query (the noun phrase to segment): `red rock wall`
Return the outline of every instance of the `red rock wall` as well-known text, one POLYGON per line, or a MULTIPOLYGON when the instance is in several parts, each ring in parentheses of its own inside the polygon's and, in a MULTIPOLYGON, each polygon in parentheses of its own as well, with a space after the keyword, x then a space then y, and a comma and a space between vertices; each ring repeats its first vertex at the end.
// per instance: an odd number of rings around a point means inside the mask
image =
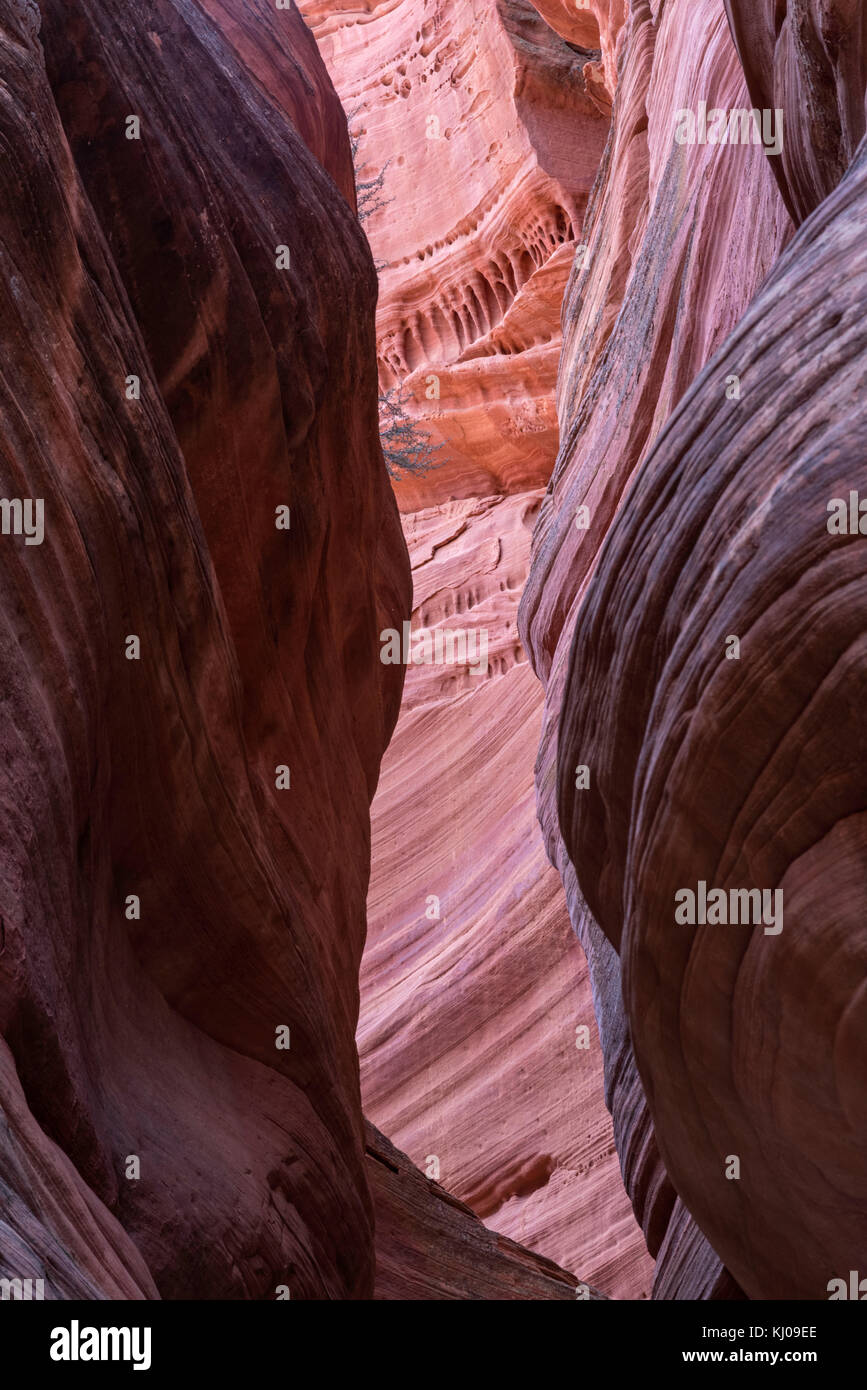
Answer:
POLYGON ((305 12, 391 200, 367 225, 383 273, 375 333, 376 273, 355 216, 350 148, 339 104, 301 17, 260 0, 156 0, 120 11, 106 0, 0 0, 0 124, 9 194, 0 213, 0 481, 5 494, 45 501, 45 542, 0 535, 4 720, 0 788, 1 1276, 46 1279, 48 1298, 271 1298, 284 1282, 294 1298, 573 1298, 578 1277, 617 1297, 646 1292, 649 1266, 616 1166, 656 1257, 655 1297, 826 1297, 827 1281, 857 1266, 867 1229, 864 1183, 862 866, 867 839, 860 711, 865 573, 857 538, 827 531, 828 500, 866 487, 863 387, 866 21, 847 0, 726 1, 676 0, 538 1, 490 0, 389 5, 306 1, 305 12), (488 634, 487 668, 414 666, 375 805, 369 943, 362 963, 371 804, 404 673, 379 661, 380 633, 411 610, 414 626, 488 634), (377 441, 376 358, 383 383, 407 382, 414 413, 444 445, 442 468, 397 486, 415 585, 377 441), (781 935, 674 924, 674 892, 701 880, 782 888, 786 923, 781 935), (697 105, 780 107, 787 139, 776 163, 756 147, 677 146, 673 113, 697 105), (361 967, 364 1098, 418 1166, 362 1122, 355 1043, 361 967), (737 663, 721 650, 733 631, 744 643, 737 663))
POLYGON ((369 179, 385 167, 384 206, 365 223, 380 270, 377 336, 381 381, 405 383, 412 413, 444 448, 439 468, 420 483, 405 477, 396 488, 402 512, 420 509, 445 499, 519 492, 545 484, 556 452, 557 429, 553 398, 560 342, 559 313, 574 241, 605 141, 610 100, 581 58, 555 36, 526 0, 441 0, 431 5, 334 5, 305 0, 301 4, 359 138, 360 177, 369 179))
POLYGON ((798 224, 834 190, 853 159, 865 131, 865 75, 867 71, 867 9, 857 0, 743 0, 724 0, 754 106, 784 111, 785 139, 781 157, 772 161, 772 168, 794 221, 798 224))
MULTIPOLYGON (((0 780, 0 1019, 7 1132, 0 1159, 4 1220, 16 1236, 3 1246, 2 1274, 46 1277, 46 1296, 272 1297, 281 1282, 298 1298, 365 1297, 373 1292, 374 1258, 354 1036, 368 869, 368 806, 399 699, 402 672, 379 663, 377 631, 407 611, 407 560, 378 445, 373 320, 375 273, 352 211, 301 140, 290 115, 246 65, 255 59, 187 0, 122 7, 96 0, 42 4, 42 64, 37 7, 0 0, 1 118, 9 196, 0 210, 0 404, 3 487, 9 495, 45 499, 45 543, 2 536, 3 759, 0 780), (276 244, 291 246, 291 270, 275 268, 276 244), (291 789, 275 790, 275 765, 290 766, 291 789), (141 116, 141 140, 125 139, 127 114, 141 116), (275 529, 278 505, 291 505, 291 531, 275 529), (141 920, 125 920, 127 895, 140 896, 141 920), (141 660, 125 659, 127 635, 141 637, 141 660), (291 1027, 291 1050, 275 1049, 275 1028, 291 1027), (141 400, 126 399, 127 375, 140 377, 141 400), (126 1177, 128 1155, 140 1157, 140 1178, 126 1177)), ((298 67, 282 74, 300 109, 327 78, 295 15, 269 14, 277 46, 300 44, 298 67)), ((308 126, 330 141, 340 124, 333 100, 308 126)), ((345 180, 350 151, 344 131, 334 156, 345 180)))
POLYGON ((820 1298, 863 1247, 863 1130, 852 1102, 860 1054, 853 1036, 863 973, 861 932, 852 920, 864 785, 849 757, 859 738, 848 723, 858 666, 859 547, 834 543, 826 531, 827 499, 863 482, 863 393, 854 386, 864 360, 862 259, 854 229, 863 214, 863 168, 859 159, 835 188, 863 129, 862 18, 844 5, 729 6, 755 102, 784 109, 787 152, 774 171, 796 221, 822 203, 784 255, 789 236, 761 149, 676 146, 671 139, 673 111, 706 98, 709 107, 748 107, 729 41, 710 6, 633 6, 617 101, 628 98, 631 64, 647 64, 635 110, 621 122, 638 159, 617 186, 616 104, 607 219, 602 182, 595 220, 599 265, 573 277, 567 302, 560 385, 561 455, 537 533, 522 623, 548 692, 539 786, 548 843, 565 876, 573 916, 607 987, 599 1000, 618 1138, 631 1191, 658 1257, 655 1297, 724 1294, 714 1249, 750 1297, 820 1298), (674 891, 703 879, 722 885, 761 882, 785 890, 785 930, 778 939, 735 927, 675 927, 674 891), (630 224, 627 255, 612 238, 612 220, 629 186, 644 190, 648 216, 630 224), (744 634, 740 662, 723 659, 726 635, 744 634), (580 504, 590 507, 589 530, 573 530, 580 504), (591 769, 590 790, 574 786, 579 763, 591 769), (724 1176, 730 1155, 741 1158, 740 1181, 724 1176), (732 372, 740 378, 740 398, 725 394, 732 372), (647 131, 634 117, 644 88, 647 131), (549 789, 556 762, 560 804, 549 789), (672 1209, 667 1169, 680 1196, 672 1209), (619 277, 623 305, 610 299, 619 277))
POLYGON ((377 1221, 377 1263, 375 1296, 376 1300, 491 1301, 513 1300, 599 1301, 603 1296, 544 1258, 487 1229, 470 1208, 460 1202, 436 1182, 427 1180, 409 1160, 372 1126, 368 1124, 366 1156, 377 1221))
POLYGON ((660 7, 635 2, 631 7, 621 54, 611 133, 583 235, 589 247, 586 267, 574 267, 564 304, 564 344, 558 386, 562 446, 534 537, 531 575, 522 602, 520 628, 547 693, 537 779, 540 815, 550 855, 564 876, 572 919, 591 960, 615 1131, 626 1183, 654 1254, 665 1243, 665 1258, 657 1272, 669 1295, 700 1296, 727 1288, 713 1254, 683 1262, 682 1279, 671 1285, 666 1266, 677 1257, 666 1231, 684 1218, 660 1160, 635 1065, 622 1003, 618 961, 587 908, 561 840, 556 811, 556 739, 576 618, 603 543, 657 434, 690 382, 738 320, 792 232, 763 150, 747 147, 678 146, 673 139, 675 111, 701 101, 728 109, 748 104, 745 82, 724 16, 715 4, 676 4, 660 7))
POLYGON ((425 664, 409 669, 402 713, 386 758, 373 812, 373 855, 368 942, 362 963, 359 1041, 364 1105, 424 1170, 434 1156, 441 1185, 470 1205, 492 1227, 550 1257, 613 1296, 637 1296, 649 1287, 649 1260, 622 1189, 608 1115, 602 1102, 602 1063, 586 966, 571 930, 558 876, 545 859, 536 819, 532 769, 540 722, 539 688, 516 637, 516 602, 527 571, 531 530, 540 499, 538 493, 455 502, 403 517, 415 571, 414 624, 432 630, 488 631, 488 677, 425 664), (588 1028, 587 1047, 577 1048, 579 1024, 588 1028))
POLYGON ((737 327, 688 393, 648 459, 615 527, 577 623, 560 744, 560 824, 588 900, 623 961, 624 994, 639 1066, 665 1161, 678 1190, 743 1288, 754 1298, 827 1299, 828 1281, 857 1267, 867 1232, 862 1037, 867 941, 861 918, 867 801, 862 759, 863 724, 856 692, 864 678, 867 559, 858 539, 828 534, 828 500, 867 488, 863 363, 867 345, 863 312, 867 270, 863 241, 867 164, 862 150, 838 187, 804 226, 737 327), (721 889, 761 886, 783 893, 779 933, 741 925, 677 926, 674 892, 699 880, 721 889), (570 789, 568 766, 579 747, 597 772, 593 806, 570 789), (745 394, 734 410, 720 389, 721 373, 738 370, 745 394), (741 634, 740 660, 723 657, 728 634, 741 634), (740 1159, 739 1181, 725 1178, 730 1155, 740 1159), (604 730, 595 716, 600 699, 610 711, 604 730))
POLYGON ((542 696, 517 633, 517 604, 527 576, 531 532, 556 452, 555 374, 560 348, 560 308, 577 234, 606 136, 610 105, 598 59, 577 54, 545 26, 525 0, 450 2, 427 6, 302 5, 360 139, 361 178, 386 167, 383 196, 393 200, 365 224, 381 274, 377 331, 382 381, 406 380, 416 415, 444 446, 440 467, 396 485, 414 572, 413 628, 488 633, 488 672, 480 677, 450 664, 409 668, 403 708, 374 805, 368 944, 362 966, 359 1042, 365 1112, 422 1168, 435 1156, 442 1185, 498 1230, 576 1272, 611 1296, 638 1297, 649 1291, 651 1264, 622 1188, 602 1086, 602 1065, 586 963, 570 929, 562 888, 544 853, 536 822, 533 774, 542 696), (575 1048, 577 1026, 589 1028, 589 1050, 575 1048), (423 392, 433 377, 441 395, 428 403, 423 392))

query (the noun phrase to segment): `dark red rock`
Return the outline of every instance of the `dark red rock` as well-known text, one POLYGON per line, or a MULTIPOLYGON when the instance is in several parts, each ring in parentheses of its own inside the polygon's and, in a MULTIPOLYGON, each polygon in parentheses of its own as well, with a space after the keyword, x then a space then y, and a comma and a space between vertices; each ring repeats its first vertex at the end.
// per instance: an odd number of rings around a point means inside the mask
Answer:
MULTIPOLYGON (((0 123, 7 195, 0 210, 0 453, 6 494, 45 499, 45 543, 3 535, 0 643, 4 711, 0 768, 1 1028, 10 1052, 8 1093, 37 1152, 30 1166, 0 1161, 18 1244, 3 1266, 45 1269, 53 1297, 98 1288, 107 1294, 271 1298, 281 1282, 298 1298, 366 1297, 374 1287, 372 1211, 366 1185, 354 1034, 369 852, 368 804, 399 701, 402 671, 379 663, 377 631, 408 613, 408 564, 378 445, 373 315, 376 277, 354 214, 280 108, 198 6, 186 3, 42 5, 47 81, 32 7, 0 0, 0 123), (64 1220, 46 1204, 45 1190, 70 1193, 64 1220), (291 271, 275 268, 276 244, 291 245, 291 271), (126 115, 141 116, 141 141, 125 139, 126 115), (291 505, 291 531, 275 529, 276 506, 291 505), (275 766, 291 767, 291 790, 275 790, 275 766), (141 660, 125 659, 127 634, 141 637, 141 660), (141 897, 141 920, 125 920, 127 895, 141 897), (291 1027, 291 1050, 275 1049, 277 1026, 291 1027), (125 379, 140 377, 141 400, 126 399, 125 379), (141 1177, 126 1178, 127 1156, 140 1157, 141 1177)), ((318 64, 306 39, 302 64, 318 64)))
POLYGON ((794 221, 799 224, 833 191, 850 164, 865 131, 865 95, 867 91, 867 9, 860 0, 725 0, 726 9, 755 108, 783 112, 783 149, 769 161, 794 221))

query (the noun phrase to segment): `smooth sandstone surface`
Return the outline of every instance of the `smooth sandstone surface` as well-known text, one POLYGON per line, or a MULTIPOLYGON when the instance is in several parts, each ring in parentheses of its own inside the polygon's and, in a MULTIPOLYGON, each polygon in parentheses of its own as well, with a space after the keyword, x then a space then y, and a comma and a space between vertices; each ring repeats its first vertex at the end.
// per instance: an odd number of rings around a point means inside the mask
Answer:
POLYGON ((402 711, 373 807, 373 856, 368 943, 362 967, 359 1039, 364 1105, 370 1118, 422 1168, 435 1155, 442 1185, 484 1217, 487 1224, 555 1260, 614 1297, 647 1296, 653 1268, 624 1194, 602 1089, 601 1061, 586 966, 570 929, 562 889, 544 854, 535 817, 533 784, 541 695, 516 632, 517 604, 527 576, 531 530, 557 451, 555 380, 560 344, 560 307, 588 194, 605 142, 610 106, 597 57, 572 51, 523 0, 333 6, 301 4, 359 138, 361 178, 384 171, 384 207, 364 223, 381 273, 377 328, 381 381, 405 381, 414 415, 444 448, 432 472, 395 483, 413 567, 413 629, 487 633, 488 672, 474 676, 466 664, 410 666, 402 711), (575 1048, 578 1024, 591 1031, 589 1051, 575 1048))
MULTIPOLYGON (((629 1184, 658 1258, 654 1297, 734 1296, 714 1249, 750 1297, 827 1298, 827 1283, 863 1249, 863 1129, 850 1104, 861 1055, 851 1033, 861 994, 860 929, 850 926, 863 789, 835 772, 842 748, 859 746, 845 728, 857 666, 857 583, 827 551, 826 501, 861 479, 863 452, 862 258, 852 238, 863 209, 863 151, 837 188, 863 131, 863 13, 848 5, 751 5, 734 0, 728 7, 754 104, 783 109, 785 158, 767 161, 796 224, 818 207, 792 246, 753 152, 678 147, 654 134, 654 102, 647 100, 647 139, 661 216, 644 227, 629 284, 662 341, 662 371, 632 313, 607 307, 612 277, 573 276, 577 353, 566 325, 559 397, 563 445, 551 497, 543 503, 522 625, 538 668, 547 673, 550 716, 542 747, 540 808, 601 993, 600 1030, 614 1082, 615 1129, 629 1184), (752 883, 767 877, 785 891, 787 944, 771 959, 772 938, 737 927, 674 927, 674 891, 699 881, 752 883), (703 271, 667 290, 672 245, 657 247, 664 225, 691 235, 682 265, 703 271), (715 238, 704 245, 701 222, 674 217, 694 173, 702 179, 700 209, 715 238), (720 661, 720 626, 749 633, 740 663, 720 661), (585 352, 593 300, 603 316, 602 355, 585 352), (590 504, 588 532, 566 539, 580 504, 590 504), (814 586, 842 616, 812 612, 814 586), (589 791, 574 786, 578 764, 592 768, 589 791), (730 1155, 741 1156, 741 1181, 724 1178, 730 1155), (614 597, 621 581, 635 602, 614 597), (668 1171, 680 1195, 672 1207, 668 1171), (738 375, 741 396, 725 390, 738 375)), ((696 44, 696 26, 717 22, 706 7, 638 6, 650 62, 648 92, 668 70, 677 78, 666 108, 751 105, 710 78, 730 67, 719 44, 696 44), (684 85, 690 52, 702 55, 701 85, 684 85)), ((628 92, 629 48, 617 96, 628 92)))
MULTIPOLYGON (((529 580, 522 601, 519 630, 547 690, 537 776, 539 810, 548 852, 564 878, 571 915, 590 962, 617 1144, 628 1189, 654 1255, 663 1249, 656 1280, 667 1296, 723 1296, 732 1291, 712 1251, 679 1262, 668 1228, 685 1217, 661 1161, 632 1051, 622 997, 619 962, 585 902, 557 821, 557 737, 575 622, 609 532, 657 435, 686 388, 738 320, 791 235, 791 226, 763 150, 755 146, 712 147, 674 143, 675 112, 706 100, 708 107, 737 108, 748 104, 745 82, 723 12, 714 4, 633 5, 623 40, 611 133, 582 237, 590 247, 585 266, 574 266, 563 308, 564 342, 558 384, 561 448, 535 533, 529 580), (674 1261, 682 1277, 673 1283, 666 1266, 674 1261)), ((571 775, 590 760, 576 755, 571 775)), ((722 372, 717 385, 723 400, 727 382, 722 372)), ((602 700, 596 716, 608 715, 602 700)))
POLYGON ((863 387, 867 266, 863 235, 867 186, 867 153, 863 145, 838 187, 805 223, 736 328, 692 386, 655 445, 610 535, 577 622, 564 703, 559 772, 560 824, 588 904, 622 958, 625 999, 637 1058, 663 1158, 683 1199, 743 1289, 753 1298, 826 1299, 829 1281, 857 1268, 867 1234, 867 1113, 863 1104, 864 1010, 867 946, 862 910, 867 825, 860 688, 864 682, 867 557, 860 534, 829 534, 829 501, 867 491, 867 404, 863 387), (783 893, 778 933, 740 924, 677 925, 674 894, 701 881, 722 890, 758 887, 783 893), (573 791, 569 769, 579 750, 595 771, 592 795, 573 791), (720 372, 741 374, 743 399, 730 402, 719 389, 720 372), (730 635, 741 635, 739 660, 725 659, 730 635), (739 1180, 725 1177, 732 1155, 740 1160, 739 1180))
MULTIPOLYGON (((182 1, 126 7, 97 3, 33 5, 0 3, 0 116, 8 193, 0 213, 0 456, 7 495, 45 499, 45 541, 38 547, 4 535, 0 633, 4 704, 0 790, 0 1028, 3 1034, 3 1274, 47 1278, 46 1296, 273 1298, 280 1282, 302 1299, 371 1296, 375 1264, 354 1036, 368 869, 368 805, 399 700, 402 672, 379 663, 376 632, 408 611, 408 564, 377 441, 373 264, 352 212, 289 120, 199 7, 182 1), (292 269, 276 270, 276 243, 291 243, 292 269), (291 531, 275 529, 275 507, 291 505, 291 531), (141 140, 125 139, 128 114, 141 117, 141 140), (128 634, 141 638, 141 660, 125 659, 128 634), (278 764, 291 768, 291 790, 275 789, 278 764), (274 1047, 278 1026, 291 1028, 291 1050, 274 1047), (140 920, 124 916, 129 894, 140 897, 140 920), (128 375, 140 378, 140 399, 127 399, 128 375)), ((315 49, 305 39, 302 60, 327 84, 315 49)))
POLYGON ((865 799, 860 705, 866 572, 857 535, 828 533, 827 502, 866 488, 864 404, 867 19, 850 0, 537 0, 304 0, 301 14, 258 0, 155 0, 121 11, 107 0, 0 0, 0 127, 9 196, 0 210, 0 481, 6 495, 45 500, 45 543, 4 535, 0 630, 4 710, 0 790, 0 1278, 45 1279, 47 1298, 272 1298, 281 1283, 297 1298, 533 1299, 647 1295, 659 1298, 826 1298, 827 1281, 857 1267, 865 1237, 863 1058, 865 799), (702 882, 783 890, 784 931, 674 923, 675 892, 702 882), (430 474, 389 488, 377 436, 377 371, 444 448, 430 474), (784 151, 674 143, 674 112, 698 106, 781 110, 784 151), (485 633, 485 673, 468 661, 410 666, 397 730, 404 667, 380 662, 381 630, 485 633), (365 223, 380 278, 356 218, 350 141, 323 54, 358 137, 362 179, 383 171, 384 206, 365 223), (365 1107, 406 1154, 361 1120, 365 1107))
POLYGON ((314 44, 295 10, 178 0, 118 14, 109 4, 0 4, 0 122, 12 196, 0 214, 1 458, 6 489, 46 501, 46 536, 40 548, 4 536, 1 664, 5 675, 0 880, 0 1277, 45 1280, 45 1298, 271 1298, 286 1284, 294 1300, 399 1297, 416 1282, 428 1297, 575 1297, 576 1277, 494 1235, 445 1195, 426 1213, 427 1181, 403 1159, 401 1191, 382 1194, 366 1150, 354 1040, 369 858, 369 803, 398 706, 404 671, 380 663, 378 631, 409 616, 408 560, 377 437, 373 264, 354 215, 350 147, 343 116, 314 44), (388 1245, 388 1214, 398 1212, 403 1234, 417 1210, 421 1248, 388 1245), (290 529, 275 529, 276 508, 290 507, 290 529), (137 661, 125 658, 131 633, 142 644, 137 661), (374 1247, 374 1205, 380 1206, 381 1250, 374 1247))

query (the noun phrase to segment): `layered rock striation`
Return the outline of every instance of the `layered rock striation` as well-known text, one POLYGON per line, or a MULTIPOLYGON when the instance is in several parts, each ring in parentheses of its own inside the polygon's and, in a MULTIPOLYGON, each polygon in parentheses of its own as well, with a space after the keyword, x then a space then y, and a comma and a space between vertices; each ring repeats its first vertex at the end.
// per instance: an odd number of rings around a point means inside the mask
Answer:
POLYGON ((402 713, 386 756, 374 808, 368 944, 362 961, 359 1039, 365 1107, 426 1172, 430 1167, 444 1187, 470 1205, 490 1226, 546 1255, 613 1296, 636 1297, 649 1287, 649 1261, 623 1190, 603 1094, 602 1063, 586 966, 570 927, 560 880, 544 856, 536 820, 531 770, 540 724, 539 687, 516 635, 516 603, 527 572, 530 536, 540 497, 535 493, 455 502, 403 517, 414 573, 413 644, 424 636, 466 634, 471 659, 460 665, 421 664, 408 668, 402 713))
MULTIPOLYGON (((537 775, 540 818, 549 852, 564 878, 573 922, 589 956, 606 1065, 607 1089, 625 1181, 653 1253, 664 1252, 657 1270, 658 1290, 671 1297, 732 1293, 713 1253, 689 1231, 689 1219, 664 1172, 636 1068, 621 993, 619 961, 582 896, 572 859, 563 846, 557 816, 557 734, 576 620, 602 548, 659 431, 690 383, 741 316, 791 235, 791 225, 762 146, 678 144, 675 138, 679 110, 749 107, 749 96, 725 17, 717 5, 633 5, 626 20, 609 141, 583 233, 589 249, 584 265, 574 265, 564 305, 564 344, 558 385, 561 449, 535 532, 530 577, 522 602, 520 629, 547 692, 537 775), (676 1255, 681 1239, 693 1250, 688 1260, 676 1255)), ((572 770, 573 784, 588 758, 578 758, 572 770)), ((727 384, 724 375, 718 382, 724 400, 727 384)))
POLYGON ((599 1301, 603 1296, 544 1258, 487 1229, 471 1209, 459 1201, 436 1182, 426 1179, 418 1169, 372 1126, 368 1124, 366 1156, 377 1221, 376 1300, 420 1301, 552 1301, 599 1301))
POLYGON ((863 149, 837 188, 806 222, 736 329, 698 378, 657 443, 611 533, 577 623, 560 734, 560 822, 589 907, 620 954, 631 1033, 662 1154, 679 1192, 744 1290, 754 1298, 827 1299, 829 1282, 856 1267, 867 1229, 862 1042, 867 943, 861 919, 867 803, 862 757, 864 737, 857 692, 863 679, 867 556, 849 522, 852 494, 867 490, 867 417, 863 388, 867 264, 863 244, 867 167, 863 149), (692 925, 676 916, 677 895, 703 884, 721 894, 761 891, 762 915, 697 913, 692 925), (569 773, 578 752, 595 770, 592 796, 572 790, 569 773), (730 402, 719 388, 721 375, 734 370, 743 382, 741 402, 730 402), (840 533, 829 529, 843 510, 847 520, 840 533), (609 713, 603 727, 597 719, 600 700, 609 713))
POLYGON ((732 0, 728 13, 747 70, 745 84, 715 6, 632 6, 609 145, 588 221, 589 265, 575 270, 567 297, 559 391, 562 449, 536 533, 521 630, 548 689, 538 779, 540 816, 591 963, 618 1145, 628 1186, 657 1258, 656 1297, 733 1295, 722 1261, 749 1297, 821 1298, 862 1242, 863 1136, 851 1099, 861 1059, 852 1035, 863 975, 859 930, 852 921, 863 788, 849 754, 860 738, 848 723, 858 671, 858 546, 828 534, 828 502, 861 484, 864 277, 854 229, 863 212, 863 153, 849 163, 864 128, 863 21, 846 5, 751 6, 732 0), (675 921, 675 893, 700 884, 728 889, 752 886, 784 894, 786 924, 778 936, 736 925, 683 926, 675 921), (758 105, 781 111, 782 149, 775 156, 754 145, 680 145, 672 137, 677 113, 700 103, 730 111, 758 105), (630 191, 635 201, 626 234, 616 230, 630 191))
POLYGON ((601 1058, 586 966, 572 934, 558 877, 546 861, 534 815, 533 771, 542 697, 517 632, 517 604, 527 576, 530 538, 558 445, 554 390, 560 347, 560 307, 592 184, 605 142, 611 104, 600 49, 570 49, 524 0, 335 7, 307 1, 302 5, 359 138, 359 177, 366 183, 383 170, 383 205, 364 222, 381 272, 377 332, 382 389, 401 383, 412 415, 442 448, 432 471, 394 483, 414 570, 413 643, 462 638, 472 644, 469 658, 409 665, 403 707, 374 805, 369 934, 362 970, 359 1040, 365 1107, 372 1120, 425 1170, 432 1159, 443 1186, 504 1233, 577 1272, 611 1296, 638 1297, 650 1289, 650 1262, 621 1187, 609 1118, 602 1102, 601 1058))
POLYGON ((373 1211, 367 1187, 354 1036, 369 849, 368 805, 399 701, 402 672, 378 661, 377 631, 408 611, 407 559, 378 444, 373 316, 375 272, 352 210, 299 134, 329 146, 334 172, 350 187, 350 146, 333 95, 313 114, 328 78, 297 16, 260 7, 259 42, 299 54, 279 80, 295 101, 280 100, 257 53, 187 0, 123 8, 96 0, 36 5, 0 2, 1 119, 8 197, 0 214, 0 410, 3 492, 45 505, 42 544, 3 534, 2 655, 4 713, 0 816, 0 1020, 5 1124, 0 1149, 3 1275, 45 1277, 46 1296, 270 1298, 281 1283, 297 1298, 368 1297, 374 1288, 373 1211))

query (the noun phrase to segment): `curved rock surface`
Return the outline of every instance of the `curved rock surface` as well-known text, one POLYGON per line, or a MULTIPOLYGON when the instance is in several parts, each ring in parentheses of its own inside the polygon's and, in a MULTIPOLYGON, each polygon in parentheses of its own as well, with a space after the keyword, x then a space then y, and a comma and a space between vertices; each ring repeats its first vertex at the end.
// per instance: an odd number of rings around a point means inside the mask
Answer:
POLYGON ((609 1296, 638 1297, 648 1292, 653 1269, 622 1188, 609 1118, 603 1103, 602 1065, 586 963, 571 930, 559 878, 545 858, 535 814, 532 769, 540 722, 540 690, 516 635, 516 602, 526 576, 530 539, 540 493, 455 502, 403 517, 415 576, 413 631, 487 633, 487 675, 473 673, 473 664, 410 666, 401 716, 385 758, 374 810, 368 941, 362 963, 359 1040, 364 1107, 425 1172, 433 1159, 442 1185, 473 1208, 487 1224, 581 1275, 609 1296))
MULTIPOLYGON (((373 1292, 374 1256, 354 1035, 369 848, 368 805, 398 704, 402 672, 379 663, 376 632, 408 607, 407 560, 377 441, 373 266, 352 212, 275 101, 199 7, 184 0, 123 8, 97 0, 42 3, 41 45, 36 7, 0 0, 0 123, 9 195, 0 211, 0 457, 7 496, 44 500, 44 543, 4 533, 0 634, 4 708, 0 798, 0 1029, 3 1035, 3 1274, 47 1278, 46 1296, 272 1297, 281 1282, 298 1298, 366 1297, 373 1292), (291 269, 276 268, 276 244, 290 245, 291 269), (291 530, 275 529, 278 506, 291 506, 291 530), (276 766, 290 768, 290 788, 276 789, 276 766), (275 1048, 276 1029, 291 1029, 290 1049, 275 1048)), ((299 63, 326 85, 316 54, 304 36, 299 63)))
POLYGON ((377 1216, 376 1300, 476 1301, 543 1300, 598 1301, 604 1297, 590 1285, 578 1285, 574 1277, 548 1260, 487 1229, 472 1210, 435 1182, 427 1179, 373 1126, 367 1125, 367 1154, 369 1179, 377 1216))
POLYGON ((728 110, 749 105, 745 84, 723 12, 713 3, 635 4, 631 7, 622 46, 610 137, 583 232, 589 251, 584 265, 575 264, 564 304, 564 346, 557 389, 562 445, 534 536, 531 571, 521 607, 520 630, 536 670, 547 688, 537 776, 539 812, 549 854, 564 878, 573 922, 588 954, 605 1059, 608 1094, 625 1181, 654 1255, 663 1249, 656 1280, 667 1296, 727 1296, 734 1292, 711 1251, 682 1227, 694 1250, 690 1260, 678 1260, 672 1222, 683 1227, 684 1215, 660 1160, 624 1018, 619 962, 584 901, 556 819, 556 740, 575 621, 607 535, 660 429, 688 386, 741 316, 791 234, 791 225, 761 147, 677 145, 674 114, 701 102, 728 110), (674 1264, 684 1276, 672 1281, 674 1264))
POLYGON ((560 306, 589 189, 603 148, 610 110, 598 54, 576 53, 546 27, 526 0, 443 0, 435 6, 332 4, 302 3, 358 136, 362 180, 384 169, 384 207, 364 222, 382 275, 377 329, 382 384, 405 380, 413 413, 445 447, 435 471, 395 483, 415 574, 413 629, 488 634, 487 673, 474 676, 466 663, 410 666, 401 716, 373 808, 374 849, 359 1035, 365 1111, 423 1170, 436 1157, 442 1184, 497 1229, 586 1277, 608 1295, 638 1298, 649 1291, 652 1266, 621 1186, 610 1123, 602 1101, 601 1060, 585 963, 570 930, 561 888, 545 857, 535 821, 532 782, 541 698, 516 632, 516 607, 527 573, 530 533, 556 453, 555 373, 560 346, 560 306), (588 1050, 576 1048, 576 1026, 588 1028, 588 1050))
POLYGON ((382 387, 403 386, 409 411, 443 448, 437 469, 420 481, 404 475, 395 486, 402 512, 426 508, 440 501, 529 490, 547 483, 557 448, 557 424, 553 401, 560 342, 560 309, 576 235, 604 145, 610 102, 592 61, 570 49, 541 19, 528 0, 437 0, 437 4, 340 5, 304 0, 301 4, 359 139, 360 178, 370 180, 383 170, 382 205, 364 222, 381 271, 376 330, 382 387))
POLYGON ((626 20, 629 9, 629 0, 533 0, 534 6, 551 27, 572 46, 589 54, 598 54, 600 61, 600 72, 608 97, 613 96, 617 81, 617 65, 621 41, 626 32, 626 20))
POLYGON ((746 0, 724 0, 755 107, 783 111, 785 136, 781 157, 771 161, 784 198, 797 225, 835 189, 865 133, 865 93, 867 89, 867 7, 855 0, 746 0))
POLYGON ((826 1299, 829 1281, 859 1267, 867 1237, 867 1115, 863 1095, 867 938, 863 918, 867 809, 864 724, 859 696, 866 672, 867 551, 858 529, 858 496, 867 494, 867 399, 865 393, 867 263, 863 233, 867 196, 867 147, 862 145, 850 170, 804 226, 734 331, 682 401, 643 468, 611 532, 578 619, 565 697, 560 752, 560 817, 563 835, 593 914, 621 954, 626 1002, 635 1049, 665 1163, 684 1201, 746 1292, 754 1298, 826 1299), (718 889, 771 892, 760 922, 731 918, 690 925, 674 917, 677 892, 718 889), (591 791, 574 791, 570 769, 577 758, 593 767, 591 791), (742 378, 742 399, 726 400, 720 381, 730 371, 742 378), (832 525, 838 509, 847 519, 839 534, 832 525))

